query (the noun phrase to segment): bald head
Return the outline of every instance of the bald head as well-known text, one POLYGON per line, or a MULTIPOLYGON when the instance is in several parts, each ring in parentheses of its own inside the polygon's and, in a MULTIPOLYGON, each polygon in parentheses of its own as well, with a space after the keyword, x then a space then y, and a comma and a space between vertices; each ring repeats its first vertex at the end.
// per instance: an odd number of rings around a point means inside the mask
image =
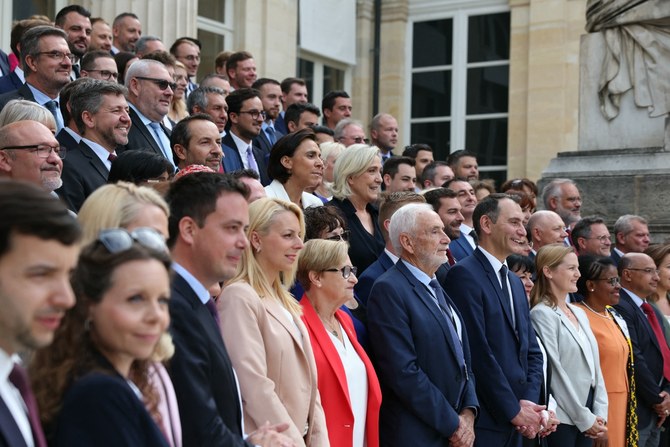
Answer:
POLYGON ((527 225, 531 240, 533 244, 533 249, 536 251, 543 246, 556 243, 563 243, 564 239, 567 235, 563 221, 559 215, 555 212, 546 210, 542 210, 534 213, 530 218, 527 225))
POLYGON ((622 287, 632 292, 641 298, 645 299, 650 295, 656 291, 659 278, 657 267, 652 258, 646 254, 642 253, 635 253, 631 252, 624 255, 619 262, 619 271, 622 287))

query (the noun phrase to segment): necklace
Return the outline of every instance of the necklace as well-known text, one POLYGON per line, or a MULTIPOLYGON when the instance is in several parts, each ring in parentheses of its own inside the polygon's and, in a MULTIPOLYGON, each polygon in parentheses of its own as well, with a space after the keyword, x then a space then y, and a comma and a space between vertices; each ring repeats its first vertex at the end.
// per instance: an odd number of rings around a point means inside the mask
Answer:
POLYGON ((609 320, 610 318, 610 316, 606 309, 603 313, 602 311, 602 313, 595 310, 589 306, 586 302, 582 301, 582 304, 589 310, 593 313, 602 318, 608 319, 609 320))
POLYGON ((319 318, 326 327, 327 330, 334 335, 334 336, 339 338, 339 333, 336 328, 332 328, 334 327, 328 322, 317 312, 317 314, 319 318))

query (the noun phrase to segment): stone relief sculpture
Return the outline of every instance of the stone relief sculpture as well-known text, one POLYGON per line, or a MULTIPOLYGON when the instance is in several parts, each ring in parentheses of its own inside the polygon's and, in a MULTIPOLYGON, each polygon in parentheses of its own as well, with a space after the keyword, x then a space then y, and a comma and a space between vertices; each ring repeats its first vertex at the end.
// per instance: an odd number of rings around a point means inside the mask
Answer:
POLYGON ((598 90, 601 112, 609 120, 614 119, 619 113, 620 100, 622 95, 631 90, 634 95, 635 103, 638 107, 648 109, 650 117, 659 117, 670 113, 670 0, 588 0, 586 16, 587 23, 586 30, 591 33, 598 32, 603 33, 607 47, 606 55, 602 63, 602 73, 599 83, 598 90))

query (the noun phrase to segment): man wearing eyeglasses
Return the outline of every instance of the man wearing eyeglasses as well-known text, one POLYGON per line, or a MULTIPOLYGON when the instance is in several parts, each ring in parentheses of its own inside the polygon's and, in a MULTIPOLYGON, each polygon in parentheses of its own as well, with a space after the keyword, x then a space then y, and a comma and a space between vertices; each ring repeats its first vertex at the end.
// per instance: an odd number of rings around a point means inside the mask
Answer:
POLYGON ((265 155, 261 149, 253 144, 253 140, 260 134, 263 123, 266 117, 258 90, 247 88, 241 88, 233 92, 225 98, 228 105, 228 122, 229 130, 222 140, 222 146, 224 155, 223 162, 225 172, 229 173, 241 169, 250 169, 258 173, 264 186, 268 185, 270 181, 267 170, 265 155))
POLYGON ((339 121, 334 130, 334 135, 335 141, 342 143, 346 147, 355 144, 368 144, 363 124, 359 121, 348 118, 346 118, 339 121))
POLYGON ((194 81, 196 77, 201 58, 200 53, 200 48, 192 38, 178 38, 170 49, 170 53, 179 61, 185 65, 188 76, 188 83, 186 91, 186 98, 199 85, 194 81))
POLYGON ((62 159, 65 155, 65 148, 61 149, 60 145, 50 130, 41 123, 34 121, 18 121, 0 128, 0 178, 6 178, 25 181, 38 185, 51 193, 62 185, 61 175, 63 167, 62 159))
POLYGON ((577 222, 570 235, 573 244, 579 255, 583 255, 587 254, 595 256, 610 256, 611 237, 604 220, 597 216, 586 216, 577 222))
POLYGON ((58 193, 73 211, 77 212, 87 197, 99 187, 106 183, 112 163, 116 156, 116 148, 127 143, 129 130, 131 125, 125 96, 126 88, 118 83, 90 79, 81 83, 69 100, 71 114, 82 138, 77 148, 71 151, 63 166, 63 186, 58 193))
POLYGON ((32 101, 44 106, 53 114, 56 121, 58 131, 64 127, 63 117, 59 109, 59 95, 62 88, 69 83, 73 56, 70 52, 64 31, 50 26, 37 26, 25 32, 20 42, 21 54, 21 62, 25 75, 26 83, 17 90, 0 95, 0 111, 11 99, 24 99, 32 101))
POLYGON ((103 80, 114 82, 118 82, 118 70, 114 57, 107 51, 97 50, 86 53, 81 60, 81 77, 89 77, 94 79, 103 80))
POLYGON ((670 413, 670 349, 665 339, 661 323, 664 316, 645 299, 655 291, 659 280, 657 267, 652 258, 642 253, 627 253, 621 259, 618 266, 618 271, 621 278, 620 302, 614 307, 621 313, 628 327, 633 348, 633 352, 636 386, 639 444, 640 447, 655 447, 659 445, 661 426, 670 413))
POLYGON ((125 84, 128 89, 127 99, 130 107, 130 116, 132 125, 128 138, 128 143, 123 150, 147 150, 163 156, 175 166, 169 138, 171 133, 161 124, 168 112, 170 104, 176 85, 166 66, 160 62, 154 60, 142 59, 132 64, 125 76, 125 84))

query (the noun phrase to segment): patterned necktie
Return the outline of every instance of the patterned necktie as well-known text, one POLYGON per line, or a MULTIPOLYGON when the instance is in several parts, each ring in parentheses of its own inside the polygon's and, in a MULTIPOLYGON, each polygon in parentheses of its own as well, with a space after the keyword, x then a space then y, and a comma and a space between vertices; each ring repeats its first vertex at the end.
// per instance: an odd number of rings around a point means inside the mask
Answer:
POLYGON ((249 169, 251 169, 258 173, 260 175, 259 169, 257 164, 252 150, 252 146, 248 146, 246 151, 246 155, 249 169))
POLYGON ((647 317, 650 324, 655 335, 661 351, 663 359, 663 374, 666 379, 670 381, 670 350, 664 336, 663 330, 652 307, 647 301, 641 304, 641 308, 647 317))
POLYGON ((37 402, 29 384, 29 380, 26 372, 24 368, 17 364, 15 364, 9 376, 9 380, 19 391, 29 413, 27 414, 36 447, 46 447, 47 445, 45 437, 40 423, 37 402))

